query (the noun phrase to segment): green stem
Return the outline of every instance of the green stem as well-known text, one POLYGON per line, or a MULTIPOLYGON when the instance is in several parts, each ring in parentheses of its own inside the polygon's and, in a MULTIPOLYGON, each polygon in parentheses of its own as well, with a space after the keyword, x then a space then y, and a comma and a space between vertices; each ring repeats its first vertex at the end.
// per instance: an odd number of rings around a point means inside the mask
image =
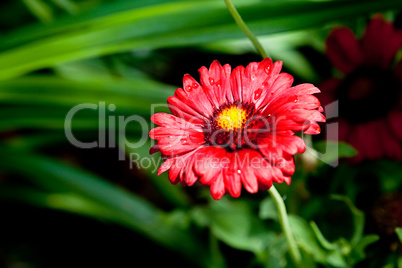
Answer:
POLYGON ((285 205, 284 204, 283 200, 279 193, 274 186, 271 186, 271 187, 268 191, 274 202, 278 211, 280 224, 285 236, 288 246, 290 255, 292 259, 296 266, 297 267, 302 267, 301 264, 301 256, 295 240, 291 230, 289 224, 288 218, 285 205))
POLYGON ((239 27, 244 33, 252 42, 258 52, 263 58, 267 58, 267 54, 258 40, 250 30, 247 26, 234 6, 230 0, 224 0, 227 6, 229 11, 234 19, 236 23, 239 27))

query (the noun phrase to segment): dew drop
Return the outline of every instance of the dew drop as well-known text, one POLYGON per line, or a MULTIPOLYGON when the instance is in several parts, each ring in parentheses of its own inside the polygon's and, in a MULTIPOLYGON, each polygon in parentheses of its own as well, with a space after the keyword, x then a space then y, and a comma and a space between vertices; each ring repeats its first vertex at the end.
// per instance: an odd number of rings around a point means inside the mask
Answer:
POLYGON ((268 86, 268 82, 263 82, 262 85, 263 87, 267 87, 268 86))
POLYGON ((237 172, 239 174, 241 174, 241 170, 238 169, 237 172))
POLYGON ((188 144, 188 142, 186 138, 184 138, 180 140, 181 144, 184 145, 188 144))
POLYGON ((295 103, 299 101, 297 96, 293 96, 289 98, 289 102, 295 102, 295 103))
POLYGON ((193 83, 192 87, 195 88, 197 88, 199 86, 198 83, 193 83))
POLYGON ((267 66, 265 69, 265 71, 268 75, 270 71, 270 66, 267 66))
POLYGON ((254 92, 254 100, 256 100, 260 98, 261 96, 262 90, 263 89, 259 88, 254 92))
POLYGON ((256 80, 255 79, 255 75, 252 75, 251 78, 252 81, 256 80))
POLYGON ((193 87, 192 89, 192 86, 188 85, 186 88, 186 89, 188 92, 192 91, 193 87))
POLYGON ((214 85, 214 79, 211 78, 209 79, 210 85, 214 85))

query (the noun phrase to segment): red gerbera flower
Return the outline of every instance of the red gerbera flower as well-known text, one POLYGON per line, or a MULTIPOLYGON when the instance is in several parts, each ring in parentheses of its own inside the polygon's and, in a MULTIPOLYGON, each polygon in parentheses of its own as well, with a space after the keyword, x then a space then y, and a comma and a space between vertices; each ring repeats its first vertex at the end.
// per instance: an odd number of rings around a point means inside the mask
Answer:
POLYGON ((402 82, 402 60, 393 67, 396 54, 402 45, 402 30, 395 30, 391 22, 386 22, 382 17, 377 15, 371 20, 366 28, 362 38, 358 40, 350 29, 345 27, 335 29, 327 39, 327 55, 332 64, 344 75, 340 78, 332 78, 324 82, 321 86, 323 93, 320 98, 324 106, 335 100, 339 100, 340 132, 339 139, 347 142, 357 149, 358 154, 353 160, 358 163, 364 159, 378 159, 384 157, 392 159, 402 160, 402 100, 401 96, 402 82))
POLYGON ((280 73, 282 62, 273 63, 271 59, 267 58, 260 62, 252 62, 246 68, 239 66, 231 72, 231 66, 227 64, 222 67, 218 61, 213 62, 209 69, 203 67, 199 69, 201 84, 187 74, 183 78, 184 87, 176 90, 175 95, 168 98, 169 108, 173 114, 159 113, 153 115, 151 120, 160 126, 150 130, 150 137, 157 140, 157 144, 151 149, 150 154, 160 150, 165 161, 158 170, 158 175, 169 169, 169 178, 174 185, 179 181, 184 185, 192 185, 197 181, 210 187, 211 194, 214 199, 219 199, 227 192, 233 197, 239 197, 242 183, 246 190, 251 193, 268 189, 274 181, 280 183, 284 181, 289 184, 291 176, 295 170, 293 155, 298 152, 302 153, 305 149, 304 141, 293 133, 300 132, 317 135, 320 131, 317 121, 325 121, 319 100, 310 94, 321 92, 311 84, 304 84, 292 87, 293 77, 285 73, 280 73))

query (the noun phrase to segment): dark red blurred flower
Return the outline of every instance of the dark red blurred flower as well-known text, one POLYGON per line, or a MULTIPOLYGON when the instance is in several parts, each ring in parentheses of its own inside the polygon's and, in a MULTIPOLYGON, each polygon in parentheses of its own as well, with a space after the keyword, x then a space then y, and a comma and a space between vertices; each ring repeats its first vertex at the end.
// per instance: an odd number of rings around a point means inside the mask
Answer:
POLYGON ((378 228, 377 230, 379 234, 390 236, 395 236, 395 228, 402 226, 402 193, 386 193, 379 198, 376 202, 371 212, 372 215, 378 228))
POLYGON ((275 182, 280 183, 284 181, 289 184, 291 176, 295 170, 293 155, 298 152, 302 153, 305 149, 304 141, 293 133, 300 132, 317 135, 320 131, 317 121, 325 121, 319 100, 311 94, 321 92, 311 84, 304 84, 292 87, 293 77, 285 73, 280 73, 282 62, 273 63, 271 59, 267 58, 260 62, 252 62, 246 68, 239 66, 231 72, 231 66, 227 64, 222 67, 218 61, 214 61, 209 68, 203 67, 199 69, 201 82, 200 84, 189 75, 185 75, 183 81, 184 87, 176 90, 175 95, 168 98, 169 108, 173 114, 159 113, 153 115, 151 120, 160 126, 150 130, 150 137, 157 140, 157 144, 151 149, 150 154, 160 150, 165 161, 158 170, 158 175, 168 170, 170 180, 174 184, 180 181, 183 185, 192 185, 197 181, 210 187, 211 194, 214 199, 219 199, 227 192, 235 198, 241 194, 241 184, 250 193, 268 189, 275 182))
POLYGON ((325 106, 335 100, 339 100, 339 114, 340 118, 339 125, 339 139, 353 145, 359 153, 353 160, 358 163, 364 159, 377 159, 385 157, 392 159, 402 160, 402 100, 401 96, 402 82, 402 60, 394 64, 396 54, 402 45, 402 30, 395 30, 391 22, 385 20, 378 15, 370 20, 361 39, 359 41, 350 29, 345 27, 335 29, 329 36, 326 43, 328 57, 336 69, 342 73, 342 78, 335 77, 323 82, 321 86, 322 92, 320 99, 325 106))

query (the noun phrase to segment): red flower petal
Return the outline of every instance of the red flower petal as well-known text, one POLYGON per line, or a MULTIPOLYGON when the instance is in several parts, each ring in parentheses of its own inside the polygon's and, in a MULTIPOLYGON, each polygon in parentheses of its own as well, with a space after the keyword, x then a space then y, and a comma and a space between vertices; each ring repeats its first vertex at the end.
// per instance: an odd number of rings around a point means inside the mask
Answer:
POLYGON ((182 101, 192 108, 197 111, 205 117, 208 117, 212 115, 213 108, 212 104, 208 98, 204 91, 197 81, 193 79, 190 75, 186 74, 183 78, 183 85, 186 95, 181 97, 182 101))
POLYGON ((167 101, 168 102, 168 106, 171 112, 176 116, 184 119, 193 123, 202 123, 203 121, 203 115, 199 113, 183 102, 177 97, 175 96, 170 96, 167 101))
POLYGON ((173 164, 174 163, 174 159, 173 158, 170 158, 166 159, 159 169, 157 174, 158 176, 164 172, 170 169, 170 168, 173 164))
POLYGON ((218 200, 222 198, 225 193, 225 184, 224 184, 222 172, 219 172, 217 175, 216 179, 215 179, 210 188, 211 196, 214 198, 212 199, 218 200))
POLYGON ((394 77, 398 80, 401 85, 402 83, 402 59, 400 60, 399 61, 396 65, 395 65, 393 73, 394 73, 394 77))
POLYGON ((328 57, 334 66, 339 70, 346 74, 352 72, 362 61, 362 53, 358 42, 354 34, 350 29, 346 28, 338 28, 333 31, 328 37, 326 41, 326 50, 328 57))
POLYGON ((241 192, 241 181, 240 174, 241 172, 238 161, 237 162, 238 154, 235 152, 231 154, 231 160, 229 165, 226 169, 222 171, 224 180, 225 186, 230 195, 235 198, 240 196, 241 192))
POLYGON ((200 79, 203 89, 205 93, 208 97, 215 108, 219 107, 226 102, 233 102, 233 97, 230 84, 230 79, 231 67, 227 63, 223 68, 218 61, 214 61, 210 66, 209 70, 204 66, 199 69, 200 79))
POLYGON ((160 151, 159 145, 157 143, 151 147, 149 151, 149 155, 150 153, 151 155, 155 153, 160 151))
POLYGON ((402 112, 394 111, 388 115, 388 123, 394 134, 401 142, 402 140, 402 112))
POLYGON ((402 30, 395 30, 391 22, 387 22, 380 16, 376 16, 375 18, 371 19, 362 38, 361 43, 362 48, 364 55, 364 63, 371 66, 377 66, 381 67, 385 69, 390 66, 397 52, 402 44, 402 30))
POLYGON ((386 155, 388 157, 391 159, 395 159, 401 161, 402 159, 402 148, 399 140, 393 135, 392 131, 386 124, 385 120, 380 120, 378 126, 377 125, 377 130, 379 133, 379 139, 381 142, 386 155))
POLYGON ((240 150, 238 154, 241 168, 240 167, 241 173, 241 180, 246 190, 251 193, 256 193, 258 190, 258 183, 257 178, 255 174, 255 169, 261 168, 257 164, 262 161, 265 161, 261 155, 257 152, 252 150, 244 149, 246 150, 240 150), (253 164, 257 165, 258 166, 253 166, 253 164))

